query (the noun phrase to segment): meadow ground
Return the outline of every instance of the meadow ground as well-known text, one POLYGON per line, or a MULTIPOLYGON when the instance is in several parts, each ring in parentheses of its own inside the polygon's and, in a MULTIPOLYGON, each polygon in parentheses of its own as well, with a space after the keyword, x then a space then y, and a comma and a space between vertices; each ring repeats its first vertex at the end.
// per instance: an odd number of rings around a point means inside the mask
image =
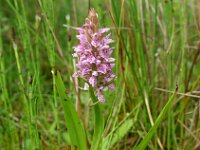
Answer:
POLYGON ((84 149, 100 149, 104 150, 111 149, 135 149, 140 150, 144 149, 183 150, 200 150, 200 40, 200 0, 195 0, 0 0, 0 150, 16 150, 20 149, 31 150, 42 149, 47 150, 84 149), (74 47, 78 44, 76 27, 82 26, 90 8, 94 8, 98 14, 99 22, 99 27, 110 27, 111 37, 115 42, 110 45, 114 48, 112 55, 115 59, 115 65, 113 70, 117 77, 114 82, 115 86, 115 91, 104 91, 105 103, 98 102, 92 88, 88 91, 81 90, 85 83, 82 79, 71 77, 77 69, 75 65, 78 59, 73 59, 74 47))

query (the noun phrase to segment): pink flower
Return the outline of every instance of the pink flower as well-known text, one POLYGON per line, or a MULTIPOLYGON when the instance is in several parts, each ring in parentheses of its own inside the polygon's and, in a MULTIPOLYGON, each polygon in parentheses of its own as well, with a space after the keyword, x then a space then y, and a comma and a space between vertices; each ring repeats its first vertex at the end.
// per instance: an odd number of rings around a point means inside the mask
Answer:
MULTIPOLYGON (((114 41, 110 38, 110 34, 106 35, 105 34, 111 30, 108 28, 104 28, 98 29, 98 16, 94 9, 91 9, 89 13, 88 18, 86 18, 83 27, 76 28, 78 29, 79 35, 77 35, 77 39, 80 41, 79 45, 74 48, 74 54, 72 54, 73 57, 78 59, 78 63, 76 65, 78 69, 78 71, 73 74, 73 77, 79 77, 83 78, 86 82, 84 87, 88 87, 88 83, 89 84, 94 88, 96 96, 97 96, 99 101, 104 102, 105 100, 104 96, 103 95, 103 91, 107 86, 109 90, 114 90, 114 86, 113 81, 115 78, 115 76, 112 70, 112 69, 114 65, 115 59, 110 57, 113 51, 114 50, 110 48, 109 44, 113 43, 114 41)), ((87 89, 89 88, 84 88, 87 89)))

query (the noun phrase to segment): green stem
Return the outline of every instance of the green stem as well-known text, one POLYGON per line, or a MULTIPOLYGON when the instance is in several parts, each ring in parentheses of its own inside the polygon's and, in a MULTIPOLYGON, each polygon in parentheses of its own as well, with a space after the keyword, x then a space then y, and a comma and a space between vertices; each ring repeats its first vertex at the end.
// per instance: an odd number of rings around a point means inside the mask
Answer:
MULTIPOLYGON (((92 140, 91 150, 95 150, 100 149, 100 143, 104 127, 104 121, 103 116, 101 110, 101 106, 100 108, 101 103, 98 103, 93 106, 94 110, 94 116, 95 122, 94 129, 93 142, 92 140)), ((96 103, 98 101, 96 96, 95 96, 93 88, 90 85, 89 92, 90 90, 90 95, 93 102, 94 103, 96 103)))

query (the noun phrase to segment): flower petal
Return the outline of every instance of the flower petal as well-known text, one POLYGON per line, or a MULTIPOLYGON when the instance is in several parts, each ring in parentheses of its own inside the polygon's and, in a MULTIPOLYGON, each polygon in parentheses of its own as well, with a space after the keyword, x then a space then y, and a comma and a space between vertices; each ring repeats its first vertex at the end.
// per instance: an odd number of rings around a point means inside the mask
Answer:
POLYGON ((88 90, 89 88, 89 86, 86 82, 84 85, 84 90, 88 90))
POLYGON ((105 102, 105 99, 103 95, 101 90, 98 90, 97 93, 98 100, 101 102, 105 102))
POLYGON ((96 77, 92 76, 91 78, 90 76, 89 83, 93 86, 91 87, 95 87, 95 86, 97 82, 96 77))
POLYGON ((106 72, 106 70, 107 66, 105 64, 101 64, 97 67, 98 71, 99 72, 105 74, 106 72))

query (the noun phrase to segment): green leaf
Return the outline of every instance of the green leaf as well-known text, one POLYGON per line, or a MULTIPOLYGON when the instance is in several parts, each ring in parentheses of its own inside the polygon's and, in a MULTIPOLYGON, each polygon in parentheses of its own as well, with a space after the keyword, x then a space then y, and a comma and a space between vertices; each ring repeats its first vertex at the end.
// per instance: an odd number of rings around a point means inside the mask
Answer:
POLYGON ((111 143, 111 147, 112 146, 116 143, 120 141, 129 131, 133 125, 133 120, 131 119, 126 120, 118 129, 117 129, 113 135, 113 136, 111 143))
POLYGON ((55 78, 56 80, 56 84, 57 90, 61 99, 62 107, 63 105, 64 115, 65 119, 67 128, 68 130, 72 148, 77 148, 81 150, 87 150, 86 137, 84 129, 82 124, 78 116, 77 112, 76 112, 73 104, 69 98, 65 93, 65 87, 59 72, 57 72, 57 74, 55 78))
MULTIPOLYGON (((100 106, 101 105, 103 104, 100 103, 98 103, 93 106, 94 108, 94 115, 95 119, 94 132, 93 139, 91 147, 91 150, 95 150, 100 149, 100 142, 102 138, 102 134, 104 129, 104 121, 100 106)), ((95 95, 94 94, 93 88, 90 85, 90 95, 92 99, 93 103, 99 102, 98 101, 95 95)))

